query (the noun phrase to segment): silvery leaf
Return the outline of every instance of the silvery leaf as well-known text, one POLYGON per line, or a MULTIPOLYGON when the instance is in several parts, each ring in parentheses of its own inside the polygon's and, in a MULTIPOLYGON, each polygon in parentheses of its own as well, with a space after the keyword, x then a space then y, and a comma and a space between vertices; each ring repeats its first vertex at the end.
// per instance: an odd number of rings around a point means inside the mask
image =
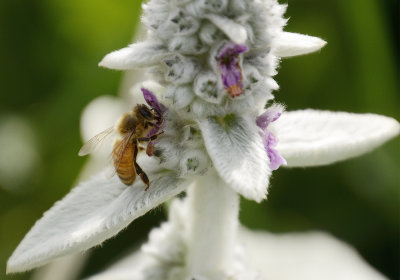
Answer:
POLYGON ((78 185, 69 194, 47 211, 24 238, 8 261, 7 266, 7 272, 22 272, 42 265, 57 257, 71 253, 82 251, 99 244, 116 234, 135 219, 170 198, 185 190, 189 183, 176 177, 175 173, 169 172, 149 174, 150 182, 150 187, 147 192, 143 183, 139 180, 132 186, 128 187, 121 183, 116 176, 109 179, 104 172, 96 175, 91 179, 78 185))
POLYGON ((282 156, 286 159, 288 167, 300 167, 324 165, 358 156, 368 152, 379 146, 399 134, 400 126, 398 122, 391 118, 374 114, 360 114, 341 112, 320 111, 308 109, 283 113, 281 117, 275 122, 270 125, 271 131, 274 131, 278 141, 276 148, 282 156))
POLYGON ((213 162, 215 168, 226 183, 239 193, 247 198, 259 202, 266 197, 270 174, 269 161, 267 154, 263 146, 262 140, 255 122, 251 117, 236 116, 232 114, 223 118, 211 117, 198 121, 208 153, 213 162))

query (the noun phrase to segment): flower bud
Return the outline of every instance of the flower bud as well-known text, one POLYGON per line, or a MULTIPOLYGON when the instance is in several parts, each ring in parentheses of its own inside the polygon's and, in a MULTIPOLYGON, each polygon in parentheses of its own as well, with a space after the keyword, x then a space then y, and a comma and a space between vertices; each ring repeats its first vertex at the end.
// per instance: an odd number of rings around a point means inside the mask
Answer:
POLYGON ((223 87, 219 85, 218 80, 216 76, 211 70, 207 72, 202 72, 196 76, 194 83, 194 91, 197 96, 208 102, 216 104, 220 104, 221 101, 224 96, 224 92, 223 87))
POLYGON ((165 98, 170 101, 172 106, 177 109, 181 109, 187 106, 192 102, 194 98, 194 94, 192 89, 189 85, 175 86, 172 85, 167 87, 165 95, 165 98))
POLYGON ((200 174, 204 173, 209 165, 209 160, 205 153, 203 149, 188 149, 183 152, 180 162, 180 164, 181 176, 185 176, 189 175, 200 174))
POLYGON ((165 74, 165 80, 172 83, 179 84, 183 84, 191 82, 194 78, 196 74, 199 70, 199 64, 197 60, 188 58, 182 55, 178 54, 173 54, 175 55, 170 56, 163 60, 164 65, 165 65, 167 70, 165 74))

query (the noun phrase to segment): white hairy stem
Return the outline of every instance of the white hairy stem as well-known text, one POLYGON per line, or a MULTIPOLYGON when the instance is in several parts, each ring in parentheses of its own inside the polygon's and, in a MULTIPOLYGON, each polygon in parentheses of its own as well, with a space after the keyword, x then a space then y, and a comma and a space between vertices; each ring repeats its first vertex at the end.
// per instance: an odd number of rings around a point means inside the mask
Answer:
POLYGON ((239 198, 237 193, 224 182, 213 170, 198 179, 196 183, 189 188, 188 195, 190 221, 188 233, 188 252, 186 261, 189 277, 205 277, 208 279, 219 279, 218 275, 229 273, 232 266, 233 257, 238 225, 239 198))

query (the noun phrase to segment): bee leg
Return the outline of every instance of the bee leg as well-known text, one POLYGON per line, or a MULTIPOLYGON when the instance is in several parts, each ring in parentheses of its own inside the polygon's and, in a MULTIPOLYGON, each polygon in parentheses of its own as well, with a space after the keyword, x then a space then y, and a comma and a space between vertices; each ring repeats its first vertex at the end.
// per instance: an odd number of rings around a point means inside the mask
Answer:
POLYGON ((138 141, 143 142, 149 142, 153 140, 157 139, 157 137, 163 133, 165 132, 163 131, 162 131, 158 133, 149 137, 144 137, 138 138, 138 141))
POLYGON ((143 182, 147 187, 145 189, 146 192, 150 186, 149 180, 148 177, 137 163, 135 161, 135 167, 137 175, 140 176, 140 177, 143 182))
POLYGON ((165 132, 163 131, 162 131, 149 137, 143 137, 136 139, 140 142, 148 142, 148 144, 146 150, 146 154, 149 156, 153 156, 154 154, 154 142, 151 142, 156 139, 161 134, 165 132))
POLYGON ((142 169, 137 163, 136 161, 138 150, 137 145, 134 150, 133 160, 136 171, 136 173, 141 179, 146 186, 145 191, 147 191, 150 186, 149 180, 147 175, 146 174, 142 169))
POLYGON ((153 136, 149 137, 144 137, 138 138, 138 141, 143 142, 150 142, 150 141, 155 139, 158 137, 154 138, 153 137, 153 136))

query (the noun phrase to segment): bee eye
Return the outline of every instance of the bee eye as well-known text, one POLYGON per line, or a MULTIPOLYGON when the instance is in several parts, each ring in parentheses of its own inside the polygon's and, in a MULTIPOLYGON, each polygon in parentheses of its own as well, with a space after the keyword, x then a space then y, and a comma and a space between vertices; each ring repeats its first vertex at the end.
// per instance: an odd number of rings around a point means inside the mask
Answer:
POLYGON ((151 111, 145 106, 141 106, 139 109, 139 111, 143 117, 149 120, 153 120, 154 118, 154 117, 151 111))

